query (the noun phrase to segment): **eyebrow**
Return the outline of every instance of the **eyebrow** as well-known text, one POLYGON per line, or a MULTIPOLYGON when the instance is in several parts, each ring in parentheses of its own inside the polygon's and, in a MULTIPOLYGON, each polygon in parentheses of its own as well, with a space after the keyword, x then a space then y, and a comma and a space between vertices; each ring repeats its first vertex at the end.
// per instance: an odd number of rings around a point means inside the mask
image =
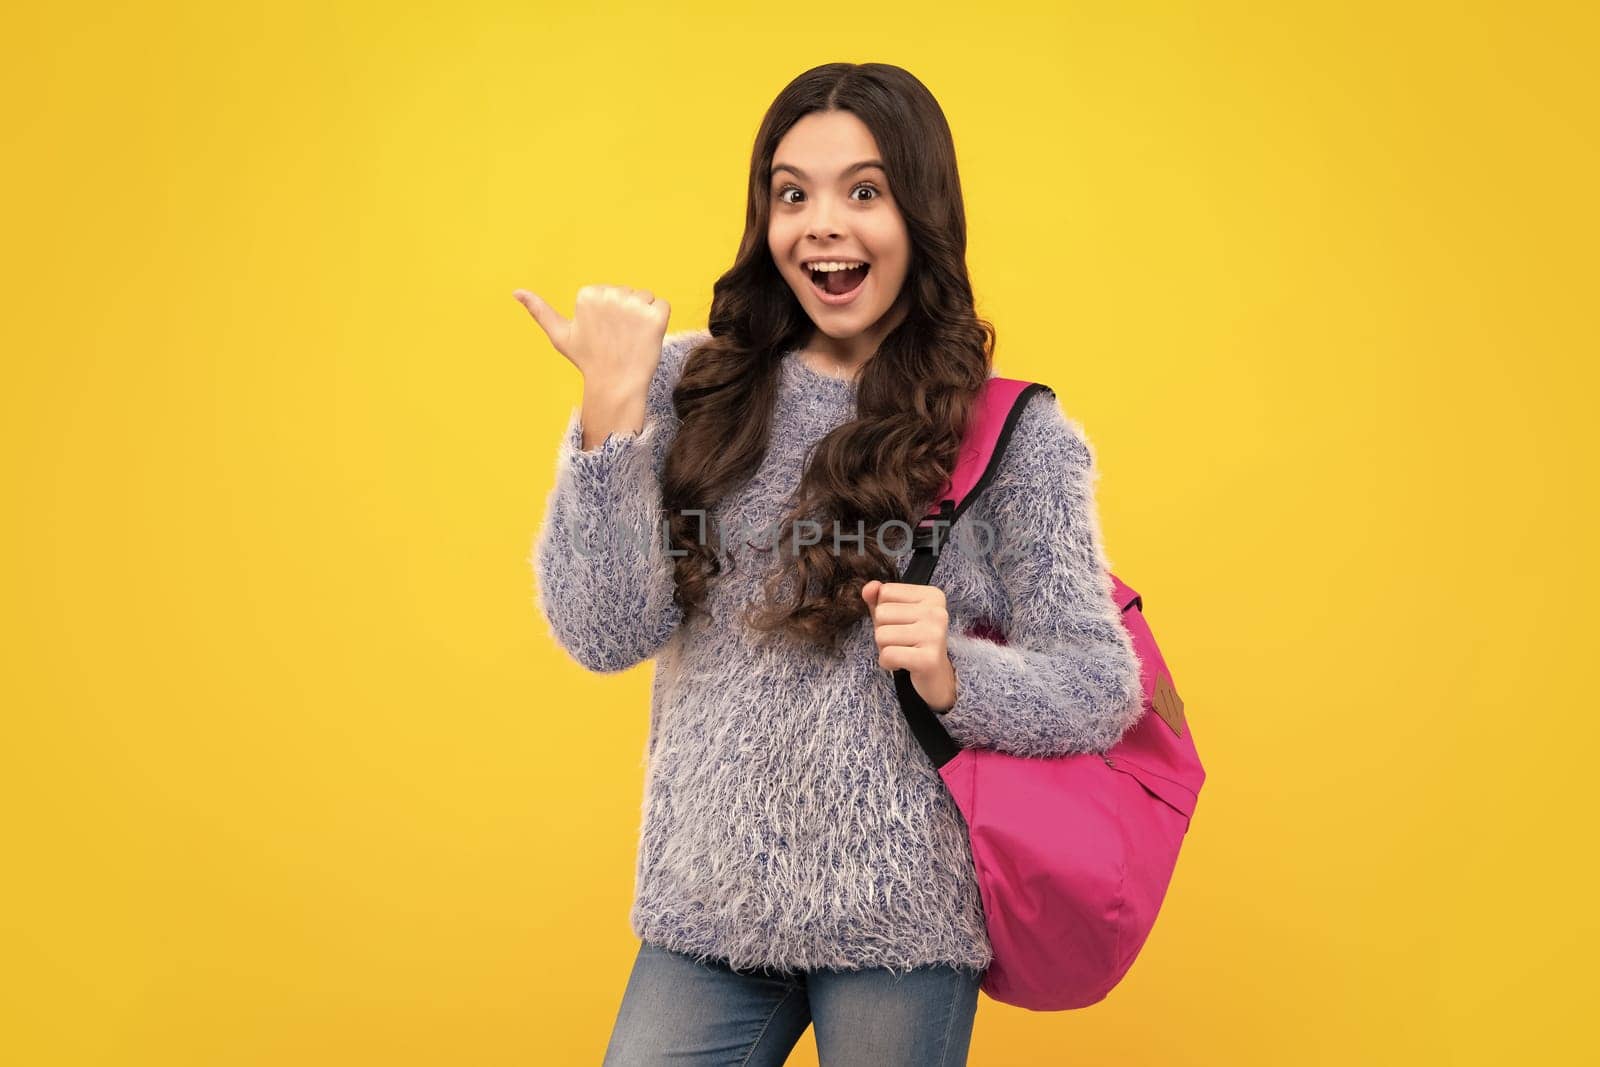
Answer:
MULTIPOLYGON (((875 168, 886 171, 881 161, 874 159, 855 163, 848 167, 842 172, 841 177, 845 177, 859 170, 870 168, 875 168)), ((787 170, 803 180, 808 180, 808 176, 799 168, 786 163, 779 163, 772 166, 772 173, 774 177, 781 170, 787 170)))

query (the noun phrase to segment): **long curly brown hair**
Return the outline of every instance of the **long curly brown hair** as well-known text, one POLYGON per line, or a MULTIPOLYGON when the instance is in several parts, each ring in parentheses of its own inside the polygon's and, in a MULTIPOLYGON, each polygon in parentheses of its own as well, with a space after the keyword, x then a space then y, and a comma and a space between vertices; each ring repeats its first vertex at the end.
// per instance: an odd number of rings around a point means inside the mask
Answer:
MULTIPOLYGON (((995 332, 977 313, 965 261, 966 223, 952 134, 932 93, 908 71, 894 65, 830 63, 806 71, 788 84, 771 104, 757 133, 750 166, 746 225, 733 266, 715 283, 708 339, 689 354, 672 397, 680 425, 664 463, 661 500, 674 562, 675 600, 688 617, 702 609, 711 579, 721 572, 720 538, 696 511, 713 516, 716 503, 752 477, 766 454, 784 354, 807 343, 815 327, 773 262, 767 241, 772 158, 782 137, 802 116, 821 110, 847 109, 862 121, 878 143, 892 197, 904 218, 911 251, 901 300, 907 313, 866 363, 858 379, 856 415, 816 444, 774 545, 788 546, 764 586, 765 605, 752 605, 744 618, 757 631, 777 631, 830 650, 867 611, 859 590, 870 579, 897 580, 896 566, 872 533, 894 519, 915 526, 951 474, 978 392, 990 373, 995 332), (807 546, 788 534, 800 519, 854 533, 860 520, 868 534, 859 546, 844 539, 836 553, 831 535, 807 546)), ((889 526, 882 543, 902 551, 905 531, 889 526)))

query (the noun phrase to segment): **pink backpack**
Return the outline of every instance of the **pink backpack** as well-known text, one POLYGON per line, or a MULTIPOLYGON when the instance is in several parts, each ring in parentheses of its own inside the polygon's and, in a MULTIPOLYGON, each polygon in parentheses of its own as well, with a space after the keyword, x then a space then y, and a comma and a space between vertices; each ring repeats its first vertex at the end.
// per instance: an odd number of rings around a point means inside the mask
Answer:
MULTIPOLYGON (((983 979, 983 991, 997 1001, 1041 1012, 1079 1008, 1098 1002, 1120 981, 1147 939, 1165 895, 1205 774, 1183 716, 1183 706, 1143 613, 1142 597, 1112 574, 1115 599, 1141 662, 1146 712, 1107 754, 1081 753, 1051 758, 1023 758, 984 748, 960 749, 912 686, 907 670, 894 671, 896 690, 907 722, 949 789, 966 822, 994 959, 983 979)), ((1042 384, 992 377, 985 387, 949 486, 927 518, 953 524, 993 477, 1017 419, 1034 392, 1053 392, 1042 384)), ((935 565, 934 528, 919 524, 903 582, 927 584, 935 565)), ((1005 642, 1002 635, 974 628, 974 635, 1005 642)))

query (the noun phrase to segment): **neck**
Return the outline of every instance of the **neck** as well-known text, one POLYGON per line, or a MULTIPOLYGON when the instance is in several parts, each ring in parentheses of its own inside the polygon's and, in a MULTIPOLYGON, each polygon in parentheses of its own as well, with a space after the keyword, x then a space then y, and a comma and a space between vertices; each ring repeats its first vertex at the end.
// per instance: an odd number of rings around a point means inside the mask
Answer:
POLYGON ((855 376, 876 351, 880 339, 865 333, 844 339, 835 339, 817 331, 805 346, 805 351, 815 365, 837 376, 855 376))
POLYGON ((804 349, 804 353, 812 357, 814 365, 837 377, 856 378, 890 332, 905 319, 907 311, 904 290, 894 306, 873 326, 857 335, 840 339, 833 338, 819 330, 814 330, 804 349))

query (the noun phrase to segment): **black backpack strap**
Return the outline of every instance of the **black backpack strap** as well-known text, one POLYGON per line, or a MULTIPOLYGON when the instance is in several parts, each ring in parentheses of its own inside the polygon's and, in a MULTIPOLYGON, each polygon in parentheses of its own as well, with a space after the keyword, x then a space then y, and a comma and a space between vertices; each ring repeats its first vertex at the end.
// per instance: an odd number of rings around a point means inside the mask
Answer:
MULTIPOLYGON (((1003 420, 980 420, 971 430, 962 451, 963 462, 983 462, 983 470, 961 497, 940 500, 937 514, 927 515, 913 531, 913 552, 899 581, 912 584, 929 584, 943 543, 948 541, 953 526, 994 479, 1014 429, 1026 405, 1037 392, 1054 392, 1041 383, 1030 383, 1017 393, 1003 420)), ((905 668, 893 671, 895 688, 903 714, 913 734, 936 769, 942 767, 961 751, 936 714, 916 691, 905 668)), ((964 465, 952 476, 951 485, 965 484, 964 465)))

